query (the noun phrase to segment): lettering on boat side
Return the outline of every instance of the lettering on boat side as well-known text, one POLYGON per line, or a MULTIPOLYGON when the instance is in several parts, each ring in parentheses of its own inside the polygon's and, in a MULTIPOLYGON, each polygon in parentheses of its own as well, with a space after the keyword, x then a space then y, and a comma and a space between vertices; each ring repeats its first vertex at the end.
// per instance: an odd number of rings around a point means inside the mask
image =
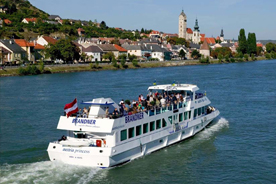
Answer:
POLYGON ((91 152, 88 150, 75 149, 71 148, 63 148, 62 152, 63 150, 65 152, 78 153, 85 153, 89 154, 91 152))
POLYGON ((74 119, 73 118, 72 123, 79 124, 84 124, 95 125, 96 121, 97 120, 83 119, 76 119, 78 118, 74 119))
POLYGON ((129 115, 125 117, 125 123, 127 123, 138 120, 145 118, 143 116, 143 112, 139 112, 141 113, 132 114, 134 115, 129 115))

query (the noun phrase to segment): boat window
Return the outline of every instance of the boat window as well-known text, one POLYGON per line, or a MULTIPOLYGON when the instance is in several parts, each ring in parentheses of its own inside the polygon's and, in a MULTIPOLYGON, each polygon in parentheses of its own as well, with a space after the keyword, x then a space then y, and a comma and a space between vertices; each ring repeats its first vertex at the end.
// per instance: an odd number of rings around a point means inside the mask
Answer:
POLYGON ((187 112, 189 113, 189 119, 191 119, 191 111, 187 112))
POLYGON ((123 141, 127 139, 127 130, 125 129, 126 130, 122 130, 121 133, 121 141, 123 141))
POLYGON ((156 121, 156 129, 160 129, 161 127, 161 120, 160 119, 156 121))
POLYGON ((195 109, 194 112, 194 119, 197 115, 197 109, 195 109))
POLYGON ((162 119, 162 127, 166 127, 167 125, 166 121, 164 120, 166 119, 162 119))
POLYGON ((82 132, 74 132, 74 138, 86 138, 86 133, 82 132))
POLYGON ((141 135, 142 131, 141 125, 137 126, 136 127, 136 136, 137 136, 141 135))
POLYGON ((154 131, 155 129, 155 121, 151 121, 153 122, 150 122, 150 131, 154 131))
POLYGON ((184 120, 187 120, 188 118, 188 112, 184 112, 184 120))
POLYGON ((180 113, 179 116, 179 122, 182 122, 183 120, 183 113, 180 113))
POLYGON ((128 138, 130 138, 134 137, 134 127, 130 128, 127 130, 129 131, 128 134, 128 138))
POLYGON ((201 108, 198 108, 198 116, 201 115, 201 108))
POLYGON ((144 123, 146 124, 143 124, 143 134, 147 133, 148 131, 148 123, 144 123))
POLYGON ((172 124, 172 116, 169 116, 168 118, 170 123, 172 124))
POLYGON ((205 114, 205 110, 203 105, 202 110, 202 114, 205 114))

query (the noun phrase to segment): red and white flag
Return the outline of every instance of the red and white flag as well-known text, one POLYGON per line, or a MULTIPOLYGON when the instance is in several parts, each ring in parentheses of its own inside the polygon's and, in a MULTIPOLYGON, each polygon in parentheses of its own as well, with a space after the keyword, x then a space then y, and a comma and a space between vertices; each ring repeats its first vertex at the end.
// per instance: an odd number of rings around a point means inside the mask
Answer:
POLYGON ((66 113, 67 117, 68 117, 72 114, 79 112, 78 111, 77 99, 75 98, 73 102, 69 103, 64 106, 64 110, 66 113))

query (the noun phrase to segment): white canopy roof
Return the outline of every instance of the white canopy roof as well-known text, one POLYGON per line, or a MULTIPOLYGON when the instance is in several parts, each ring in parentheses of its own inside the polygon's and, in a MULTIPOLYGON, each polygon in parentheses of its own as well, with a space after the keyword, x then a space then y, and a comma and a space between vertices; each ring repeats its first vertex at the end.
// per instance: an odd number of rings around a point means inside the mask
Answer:
POLYGON ((187 91, 191 91, 193 92, 199 90, 199 89, 196 85, 190 84, 177 84, 173 85, 171 84, 167 84, 165 85, 159 85, 151 86, 147 89, 150 90, 156 90, 173 91, 182 91, 180 90, 187 91))

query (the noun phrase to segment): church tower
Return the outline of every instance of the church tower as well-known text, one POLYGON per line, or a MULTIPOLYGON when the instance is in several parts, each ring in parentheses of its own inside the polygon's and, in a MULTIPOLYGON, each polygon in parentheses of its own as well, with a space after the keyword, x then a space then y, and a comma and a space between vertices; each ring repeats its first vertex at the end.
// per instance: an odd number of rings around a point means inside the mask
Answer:
POLYGON ((193 35, 192 39, 193 43, 198 44, 200 41, 200 32, 198 24, 198 20, 196 19, 195 25, 194 28, 193 35))
POLYGON ((186 40, 187 25, 187 17, 184 12, 183 9, 181 13, 179 16, 179 38, 185 38, 186 40))
POLYGON ((224 36, 223 29, 221 29, 220 39, 222 43, 224 40, 224 36))

